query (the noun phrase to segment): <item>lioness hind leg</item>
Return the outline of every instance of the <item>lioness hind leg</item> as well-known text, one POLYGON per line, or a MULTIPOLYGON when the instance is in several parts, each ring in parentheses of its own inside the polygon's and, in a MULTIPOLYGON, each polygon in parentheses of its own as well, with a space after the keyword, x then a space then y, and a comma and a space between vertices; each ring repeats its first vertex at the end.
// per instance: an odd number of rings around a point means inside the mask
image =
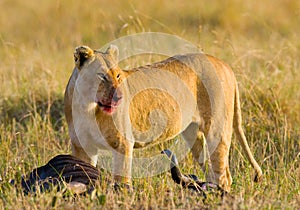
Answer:
POLYGON ((230 192, 231 185, 232 183, 232 179, 229 168, 229 153, 231 144, 232 130, 232 119, 227 119, 227 121, 224 125, 223 129, 218 129, 209 131, 215 135, 206 138, 208 158, 210 162, 211 169, 211 173, 206 174, 206 180, 219 184, 219 186, 225 190, 225 191, 230 192))
MULTIPOLYGON (((206 177, 206 181, 211 182, 217 184, 221 187, 226 191, 229 192, 232 183, 232 179, 229 168, 229 145, 225 143, 222 139, 215 150, 212 154, 207 154, 209 153, 207 147, 203 148, 205 139, 203 133, 199 129, 199 125, 196 123, 192 123, 187 127, 185 131, 183 131, 181 135, 188 144, 190 146, 193 157, 199 164, 201 166, 202 170, 206 177)), ((226 135, 221 138, 228 138, 226 135)), ((210 142, 207 141, 208 147, 210 142)), ((230 140, 228 143, 230 144, 230 140)))
POLYGON ((232 179, 229 168, 229 146, 225 142, 221 140, 213 153, 209 155, 209 158, 211 166, 211 172, 207 173, 206 177, 207 181, 213 182, 216 183, 225 190, 225 191, 230 192, 231 185, 232 183, 232 179))
POLYGON ((191 123, 181 134, 182 137, 186 142, 191 149, 192 154, 194 159, 198 161, 199 159, 200 154, 202 150, 203 141, 199 134, 199 124, 197 123, 191 123))

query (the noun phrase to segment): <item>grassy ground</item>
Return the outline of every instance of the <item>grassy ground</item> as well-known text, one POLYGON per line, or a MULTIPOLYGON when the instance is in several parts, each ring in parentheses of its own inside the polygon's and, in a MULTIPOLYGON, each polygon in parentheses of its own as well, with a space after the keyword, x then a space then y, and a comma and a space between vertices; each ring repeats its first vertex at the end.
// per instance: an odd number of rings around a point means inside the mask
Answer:
MULTIPOLYGON (((49 209, 53 207, 59 209, 110 208, 137 209, 152 208, 174 209, 215 208, 262 209, 299 208, 300 204, 300 128, 300 60, 300 42, 299 38, 300 4, 299 0, 267 0, 262 2, 230 0, 224 1, 171 1, 157 0, 145 2, 141 1, 93 0, 80 2, 47 0, 41 1, 2 0, 0 18, 0 157, 0 209, 49 209), (8 180, 19 176, 38 166, 44 164, 52 157, 58 154, 70 152, 70 144, 63 112, 63 93, 73 66, 73 51, 76 46, 84 44, 97 49, 108 42, 125 35, 148 31, 155 31, 175 34, 197 45, 206 52, 224 60, 232 66, 239 82, 243 112, 244 128, 251 148, 264 172, 265 178, 262 183, 253 183, 253 171, 243 155, 239 145, 234 139, 230 155, 231 170, 233 177, 232 194, 234 198, 221 202, 216 198, 211 198, 205 203, 198 197, 174 184, 168 172, 154 177, 134 180, 135 193, 131 194, 115 194, 107 181, 103 181, 98 192, 94 197, 65 198, 59 193, 39 194, 35 196, 24 196, 8 184, 8 180)), ((192 160, 189 155, 180 165, 183 171, 201 174, 199 168, 192 167, 192 160)))

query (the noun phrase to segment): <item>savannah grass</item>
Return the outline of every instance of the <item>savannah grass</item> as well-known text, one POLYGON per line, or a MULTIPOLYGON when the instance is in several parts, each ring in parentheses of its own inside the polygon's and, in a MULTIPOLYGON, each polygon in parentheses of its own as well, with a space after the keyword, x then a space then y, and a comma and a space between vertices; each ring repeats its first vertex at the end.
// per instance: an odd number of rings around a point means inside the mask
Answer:
MULTIPOLYGON (((180 209, 211 208, 265 209, 300 208, 300 102, 300 38, 300 2, 296 0, 266 0, 261 2, 232 0, 224 1, 167 1, 155 0, 148 2, 134 0, 130 1, 105 0, 73 1, 2 0, 0 18, 0 160, 0 209, 97 209, 102 208, 143 209, 147 208, 180 209), (237 141, 233 138, 230 156, 230 163, 233 180, 231 195, 235 198, 222 201, 215 197, 209 197, 207 201, 173 183, 168 172, 152 177, 133 180, 134 192, 116 194, 111 187, 111 173, 103 172, 108 179, 102 180, 97 192, 92 196, 80 197, 70 196, 66 197, 60 192, 53 191, 49 193, 25 196, 17 189, 9 184, 10 179, 20 179, 21 175, 27 173, 34 168, 43 165, 52 157, 59 154, 70 153, 70 143, 63 111, 63 92, 73 68, 73 52, 75 47, 82 44, 97 48, 121 36, 147 31, 154 31, 175 34, 193 43, 206 52, 220 58, 231 65, 238 80, 240 89, 244 131, 256 159, 262 167, 265 179, 260 183, 253 183, 254 171, 246 160, 237 141)), ((180 168, 186 173, 194 173, 203 178, 201 170, 194 165, 190 154, 180 164, 180 168)))

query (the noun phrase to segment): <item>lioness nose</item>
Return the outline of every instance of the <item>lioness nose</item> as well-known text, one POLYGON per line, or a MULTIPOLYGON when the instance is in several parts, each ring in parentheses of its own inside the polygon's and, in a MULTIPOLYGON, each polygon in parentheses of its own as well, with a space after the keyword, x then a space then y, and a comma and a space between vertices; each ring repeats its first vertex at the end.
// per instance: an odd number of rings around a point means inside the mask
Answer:
POLYGON ((113 101, 117 102, 118 101, 122 98, 122 93, 119 91, 117 89, 113 95, 113 99, 112 97, 113 101))

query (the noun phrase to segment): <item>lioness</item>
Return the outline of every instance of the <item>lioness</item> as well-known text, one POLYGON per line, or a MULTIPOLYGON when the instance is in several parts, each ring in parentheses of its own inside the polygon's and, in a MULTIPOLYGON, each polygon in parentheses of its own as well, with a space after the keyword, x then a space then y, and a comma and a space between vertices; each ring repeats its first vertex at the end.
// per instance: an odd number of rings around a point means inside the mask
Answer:
MULTIPOLYGON (((199 53, 174 56, 160 62, 126 71, 121 69, 118 65, 118 48, 112 45, 104 53, 85 46, 77 47, 74 54, 75 66, 65 91, 65 112, 72 144, 72 151, 73 155, 95 165, 97 164, 98 149, 106 148, 112 151, 113 157, 113 170, 115 182, 121 182, 130 183, 131 175, 132 155, 134 147, 142 147, 152 142, 159 142, 173 138, 180 133, 190 147, 194 158, 201 166, 204 171, 207 166, 203 160, 203 156, 201 152, 203 148, 203 133, 209 153, 210 170, 206 175, 207 181, 215 183, 222 187, 225 191, 230 191, 232 180, 229 168, 229 152, 233 127, 239 141, 242 145, 248 159, 255 170, 257 180, 262 176, 262 171, 251 152, 242 129, 242 122, 238 86, 234 75, 230 67, 222 61, 212 56, 199 53), (188 94, 184 93, 175 101, 176 96, 158 88, 152 87, 133 93, 137 85, 145 83, 154 78, 156 83, 167 86, 172 86, 176 93, 180 94, 182 90, 189 90, 188 94), (126 103, 130 105, 129 112, 130 123, 125 123, 121 120, 117 127, 119 117, 114 118, 121 105, 126 103), (151 115, 151 111, 159 109, 163 112, 165 121, 160 124, 162 114, 151 115), (195 101, 195 109, 186 108, 192 103, 186 102, 185 95, 195 101), (162 131, 155 134, 147 132, 153 128, 157 130, 163 127, 162 131), (137 74, 141 75, 130 80, 131 75, 137 74), (145 76, 154 69, 153 76, 145 76), (166 80, 165 74, 174 76, 166 80), (128 99, 130 94, 134 95, 128 103, 128 99), (174 81, 175 77, 179 78, 180 82, 174 81), (147 139, 146 143, 143 138, 147 139)), ((118 116, 124 117, 121 112, 118 116)))

